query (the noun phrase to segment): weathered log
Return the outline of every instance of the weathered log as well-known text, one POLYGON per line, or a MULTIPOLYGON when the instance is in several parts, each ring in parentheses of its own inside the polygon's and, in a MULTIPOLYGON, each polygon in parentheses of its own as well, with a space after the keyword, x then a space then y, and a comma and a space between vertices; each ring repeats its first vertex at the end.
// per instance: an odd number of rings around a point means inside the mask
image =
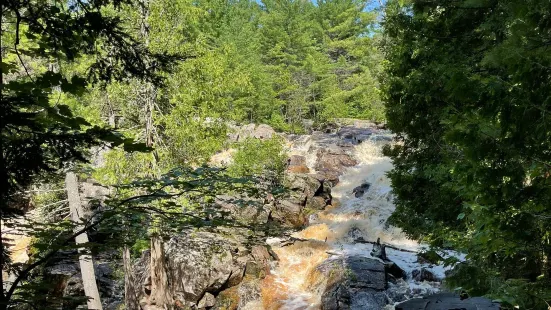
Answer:
MULTIPOLYGON (((414 253, 418 254, 419 252, 411 250, 404 249, 394 246, 385 243, 381 245, 383 245, 387 248, 389 248, 403 252, 414 253)), ((354 242, 359 243, 370 244, 377 245, 378 243, 381 244, 380 242, 380 238, 379 237, 377 241, 370 241, 366 240, 361 237, 356 239, 355 238, 354 242)))

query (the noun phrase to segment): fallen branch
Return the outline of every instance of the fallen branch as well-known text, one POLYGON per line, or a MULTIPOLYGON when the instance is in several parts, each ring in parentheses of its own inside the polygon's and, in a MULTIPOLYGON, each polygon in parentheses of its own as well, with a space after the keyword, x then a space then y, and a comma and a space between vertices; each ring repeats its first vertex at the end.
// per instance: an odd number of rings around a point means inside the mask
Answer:
MULTIPOLYGON (((413 253, 418 254, 419 252, 411 250, 404 249, 384 243, 383 244, 384 246, 391 249, 396 250, 403 252, 413 253)), ((364 239, 360 237, 360 238, 354 240, 355 243, 372 244, 374 245, 381 244, 379 240, 377 241, 369 241, 364 239)))

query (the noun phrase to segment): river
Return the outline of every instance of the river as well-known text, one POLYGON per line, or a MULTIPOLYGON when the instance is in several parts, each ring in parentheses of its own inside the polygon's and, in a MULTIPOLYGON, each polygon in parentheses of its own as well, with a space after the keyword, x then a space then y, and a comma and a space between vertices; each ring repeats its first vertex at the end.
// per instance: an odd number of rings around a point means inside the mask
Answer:
MULTIPOLYGON (((387 220, 394 210, 391 184, 386 174, 393 167, 390 159, 382 155, 382 146, 390 141, 390 133, 383 132, 370 134, 368 139, 350 148, 358 164, 343 171, 338 184, 332 189, 333 203, 329 208, 316 214, 310 215, 309 224, 305 229, 294 233, 293 237, 307 241, 296 242, 292 245, 278 246, 278 240, 269 240, 280 259, 273 267, 263 286, 263 305, 265 309, 297 310, 320 309, 325 287, 319 285, 319 274, 315 271, 320 264, 345 256, 363 256, 371 258, 372 244, 355 242, 362 238, 367 241, 376 241, 379 237, 381 242, 397 249, 386 248, 388 259, 403 269, 407 275, 407 280, 400 279, 389 284, 387 289, 388 303, 385 309, 393 309, 394 304, 405 299, 439 291, 440 282, 414 281, 412 274, 414 270, 424 268, 440 279, 444 278, 445 267, 418 262, 417 252, 421 251, 423 246, 416 242, 407 238, 401 230, 388 224, 387 220), (363 196, 354 194, 354 189, 363 184, 370 187, 363 196)), ((316 148, 327 147, 327 143, 339 144, 339 141, 329 141, 323 137, 316 140, 324 141, 324 145, 310 139, 290 145, 290 153, 304 155, 312 170, 316 148)))

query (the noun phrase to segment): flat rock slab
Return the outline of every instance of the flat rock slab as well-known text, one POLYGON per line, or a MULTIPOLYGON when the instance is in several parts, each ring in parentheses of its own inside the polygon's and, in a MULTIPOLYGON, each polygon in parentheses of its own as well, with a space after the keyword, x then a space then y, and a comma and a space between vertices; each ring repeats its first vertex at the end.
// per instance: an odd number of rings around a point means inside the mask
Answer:
POLYGON ((485 298, 479 297, 468 298, 463 300, 460 299, 459 294, 447 293, 440 293, 420 298, 412 299, 399 304, 395 306, 395 310, 499 310, 500 308, 499 303, 497 303, 485 298))

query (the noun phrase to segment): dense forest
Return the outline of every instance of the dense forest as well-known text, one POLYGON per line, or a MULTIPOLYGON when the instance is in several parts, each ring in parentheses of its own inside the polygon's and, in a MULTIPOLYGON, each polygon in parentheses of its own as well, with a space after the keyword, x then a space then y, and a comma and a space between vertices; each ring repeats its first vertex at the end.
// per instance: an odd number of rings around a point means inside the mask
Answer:
MULTIPOLYGON (((425 265, 446 268, 445 280, 436 276, 419 278, 409 271, 392 272, 392 255, 377 254, 388 281, 380 286, 386 297, 368 302, 375 309, 427 293, 409 292, 402 298, 390 297, 390 288, 402 285, 400 281, 437 282, 439 289, 498 300, 504 309, 551 309, 551 182, 551 121, 547 120, 551 94, 551 2, 544 0, 447 0, 437 1, 403 0, 374 1, 364 0, 93 0, 89 1, 7 0, 1 3, 1 75, 0 256, 1 276, 0 309, 100 309, 335 309, 325 296, 341 297, 332 290, 336 282, 356 293, 355 277, 345 268, 337 281, 334 270, 323 276, 323 260, 313 264, 311 260, 335 254, 334 248, 325 248, 332 237, 308 237, 307 228, 346 200, 331 197, 331 187, 339 194, 351 167, 364 164, 357 154, 369 135, 373 144, 384 142, 383 152, 393 163, 389 175, 393 196, 366 198, 392 201, 395 208, 383 231, 392 225, 425 248, 416 253, 425 265), (321 307, 288 302, 294 288, 282 296, 272 261, 285 266, 284 252, 299 245, 308 250, 308 282, 302 286, 321 286, 321 307), (73 276, 60 271, 73 259, 82 287, 77 294, 69 290, 73 276), (107 293, 98 261, 109 263, 111 289, 107 293), (299 139, 310 139, 306 154, 295 155, 299 139), (268 238, 288 238, 279 246, 267 245, 268 238), (213 261, 232 268, 212 267, 213 261), (217 244, 210 254, 201 251, 217 244), (247 287, 256 282, 254 294, 247 287), (18 236, 24 236, 23 251, 18 236)), ((371 180, 350 191, 354 200, 377 188, 371 180)), ((354 239, 361 242, 382 246, 374 234, 354 239)))
POLYGON ((551 186, 549 179, 551 122, 548 118, 551 71, 549 1, 447 1, 437 2, 413 1, 404 7, 397 2, 389 3, 386 28, 388 37, 386 53, 388 75, 384 82, 389 127, 398 134, 398 144, 388 151, 396 167, 390 174, 396 195, 397 210, 390 220, 413 237, 424 240, 438 247, 457 249, 467 254, 468 260, 457 267, 449 282, 477 294, 494 294, 522 308, 544 309, 549 306, 551 267, 549 258, 551 254, 549 197, 551 186))

